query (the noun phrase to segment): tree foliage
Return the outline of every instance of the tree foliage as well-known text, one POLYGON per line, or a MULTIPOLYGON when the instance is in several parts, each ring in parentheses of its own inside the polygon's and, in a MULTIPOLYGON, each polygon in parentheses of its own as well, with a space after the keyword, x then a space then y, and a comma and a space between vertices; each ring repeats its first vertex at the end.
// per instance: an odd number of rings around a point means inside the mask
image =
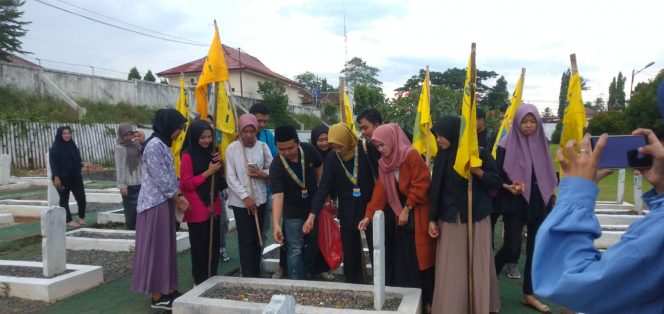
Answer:
POLYGON ((664 123, 657 104, 656 93, 657 88, 660 82, 664 80, 664 70, 661 70, 655 78, 647 83, 642 83, 638 85, 630 99, 629 105, 623 112, 625 122, 629 130, 633 130, 637 128, 646 128, 653 129, 659 138, 664 138, 664 123))
POLYGON ((323 120, 328 124, 332 124, 340 122, 339 121, 339 106, 336 104, 332 103, 328 103, 323 106, 322 119, 323 120))
POLYGON ((258 92, 270 110, 270 118, 268 127, 273 128, 276 126, 285 125, 290 125, 299 128, 299 124, 289 115, 288 106, 289 101, 286 92, 286 88, 279 80, 269 80, 262 82, 258 82, 258 92))
POLYGON ((141 80, 141 76, 136 66, 135 66, 130 69, 127 80, 141 80))
POLYGON ((486 107, 490 110, 497 109, 506 104, 509 99, 509 93, 507 89, 507 81, 504 76, 500 76, 496 81, 495 85, 489 90, 487 96, 480 101, 480 104, 486 107))
POLYGON ((19 20, 25 12, 18 10, 26 1, 14 0, 5 0, 0 2, 0 60, 8 61, 9 54, 16 53, 26 54, 27 52, 22 49, 22 43, 20 39, 28 32, 23 27, 31 22, 19 21, 19 20))
POLYGON ((152 82, 156 82, 156 78, 155 77, 151 71, 152 70, 148 70, 146 74, 144 75, 143 80, 146 81, 152 82))
POLYGON ((354 101, 354 106, 353 110, 356 115, 367 108, 376 108, 382 106, 385 100, 381 90, 376 88, 370 87, 363 85, 356 85, 353 93, 354 101))
POLYGON ((593 135, 600 135, 606 133, 613 135, 627 134, 631 131, 628 127, 626 123, 623 118, 623 113, 616 111, 610 111, 606 112, 602 112, 596 115, 589 123, 586 131, 593 135))
POLYGON ((319 88, 321 92, 331 91, 334 90, 334 87, 328 84, 326 78, 321 78, 312 72, 306 71, 306 72, 296 75, 294 78, 296 81, 306 86, 306 88, 310 91, 315 88, 319 88))
POLYGON ((626 76, 625 78, 620 71, 617 77, 613 77, 612 81, 609 86, 609 95, 607 104, 609 110, 624 110, 626 102, 625 88, 626 76))
MULTIPOLYGON (((444 86, 455 91, 463 91, 466 75, 466 69, 451 68, 442 72, 430 71, 430 81, 432 86, 444 86)), ((485 84, 486 81, 499 76, 495 71, 486 71, 477 69, 477 92, 478 96, 483 97, 491 88, 485 84)), ((421 89, 421 85, 425 77, 425 69, 420 69, 419 73, 408 79, 404 85, 396 90, 399 91, 411 91, 421 89)))
POLYGON ((345 78, 346 83, 351 90, 356 86, 361 85, 382 90, 381 88, 382 82, 377 79, 378 74, 380 71, 379 69, 368 65, 365 61, 358 57, 355 57, 348 61, 347 61, 344 67, 341 71, 345 78))

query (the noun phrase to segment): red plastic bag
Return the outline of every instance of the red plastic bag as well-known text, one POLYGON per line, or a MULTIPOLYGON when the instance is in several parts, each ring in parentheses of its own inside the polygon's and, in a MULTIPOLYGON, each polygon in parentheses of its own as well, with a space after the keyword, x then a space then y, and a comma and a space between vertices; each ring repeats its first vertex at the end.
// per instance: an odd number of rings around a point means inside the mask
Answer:
POLYGON ((318 223, 318 242, 319 248, 325 260, 332 270, 333 270, 339 267, 343 259, 343 253, 341 239, 340 228, 333 216, 337 209, 332 205, 327 205, 319 212, 318 223))

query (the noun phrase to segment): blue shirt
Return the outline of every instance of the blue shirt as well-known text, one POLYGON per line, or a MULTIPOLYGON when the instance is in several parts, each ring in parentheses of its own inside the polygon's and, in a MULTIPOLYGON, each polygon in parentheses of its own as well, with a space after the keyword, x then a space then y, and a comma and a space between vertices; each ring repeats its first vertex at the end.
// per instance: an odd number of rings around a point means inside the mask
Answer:
MULTIPOLYGON (((263 129, 258 135, 258 140, 266 144, 267 144, 268 147, 271 153, 273 158, 276 158, 278 151, 273 133, 268 129, 263 129)), ((266 188, 267 192, 269 198, 272 193, 269 184, 268 184, 266 188)))
POLYGON ((601 235, 601 229, 594 212, 595 202, 599 191, 597 185, 587 179, 576 177, 564 177, 559 186, 558 203, 541 226, 537 234, 532 269, 532 281, 535 294, 574 311, 592 313, 664 313, 664 194, 658 195, 654 189, 643 195, 643 199, 650 209, 650 213, 633 223, 619 241, 602 254, 593 245, 594 240, 601 235))

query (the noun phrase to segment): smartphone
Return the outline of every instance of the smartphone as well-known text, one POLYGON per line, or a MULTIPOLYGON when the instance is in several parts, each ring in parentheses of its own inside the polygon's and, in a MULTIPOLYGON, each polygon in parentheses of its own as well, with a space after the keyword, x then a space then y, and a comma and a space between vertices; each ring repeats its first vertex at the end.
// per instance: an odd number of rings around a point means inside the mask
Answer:
POLYGON ((249 172, 255 173, 253 172, 258 172, 259 170, 258 165, 255 163, 250 163, 247 165, 249 172))
MULTIPOLYGON (((642 147, 647 145, 647 137, 639 135, 617 135, 608 137, 603 151, 601 155, 598 168, 603 169, 641 168, 648 168, 652 166, 652 157, 638 152, 638 148, 642 147)), ((593 150, 600 137, 596 136, 591 138, 591 143, 593 150)))

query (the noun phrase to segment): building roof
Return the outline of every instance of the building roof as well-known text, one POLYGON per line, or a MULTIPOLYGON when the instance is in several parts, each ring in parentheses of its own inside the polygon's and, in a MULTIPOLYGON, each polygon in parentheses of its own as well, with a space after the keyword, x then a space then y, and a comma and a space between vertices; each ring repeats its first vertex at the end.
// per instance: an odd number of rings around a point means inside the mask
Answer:
MULTIPOLYGON (((229 70, 250 70, 295 86, 303 87, 303 85, 271 70, 266 66, 257 58, 237 49, 222 44, 227 65, 229 70)), ((156 73, 160 77, 175 75, 182 73, 186 74, 195 73, 201 73, 206 57, 186 63, 167 70, 156 73)))
POLYGON ((12 54, 11 54, 7 57, 9 63, 16 64, 28 67, 37 68, 42 68, 42 67, 36 64, 25 59, 24 59, 12 54))

